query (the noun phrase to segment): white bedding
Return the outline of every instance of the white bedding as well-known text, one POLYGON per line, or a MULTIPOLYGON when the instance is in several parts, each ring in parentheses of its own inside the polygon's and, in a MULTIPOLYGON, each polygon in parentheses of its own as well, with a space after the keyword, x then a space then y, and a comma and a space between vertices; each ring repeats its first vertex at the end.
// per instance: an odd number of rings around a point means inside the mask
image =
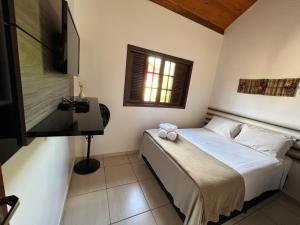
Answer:
POLYGON ((243 176, 245 183, 246 190, 245 197, 245 201, 248 201, 267 191, 272 190, 280 189, 284 183, 289 169, 291 165, 292 160, 287 157, 280 160, 272 156, 269 156, 257 151, 234 142, 232 140, 219 135, 205 128, 198 128, 194 129, 179 129, 178 134, 202 150, 208 153, 237 171, 243 176))

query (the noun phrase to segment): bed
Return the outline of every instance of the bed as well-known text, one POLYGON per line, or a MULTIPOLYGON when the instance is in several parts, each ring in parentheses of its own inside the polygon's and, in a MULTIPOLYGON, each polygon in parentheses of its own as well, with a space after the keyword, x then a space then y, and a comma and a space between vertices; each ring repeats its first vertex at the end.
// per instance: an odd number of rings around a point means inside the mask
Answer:
MULTIPOLYGON (((255 198, 268 191, 277 190, 282 189, 292 162, 291 158, 287 156, 281 159, 274 158, 257 151, 250 150, 248 147, 236 143, 229 139, 221 136, 205 128, 195 128, 193 129, 179 129, 178 134, 188 142, 197 147, 199 151, 203 151, 237 171, 243 178, 245 185, 245 189, 244 202, 247 202, 255 198)), ((174 205, 180 209, 180 212, 186 216, 185 224, 192 224, 188 218, 192 216, 191 214, 199 212, 192 212, 199 192, 199 188, 194 181, 170 155, 162 147, 149 132, 145 132, 140 150, 141 155, 145 158, 167 191, 171 194, 174 201, 174 205)))

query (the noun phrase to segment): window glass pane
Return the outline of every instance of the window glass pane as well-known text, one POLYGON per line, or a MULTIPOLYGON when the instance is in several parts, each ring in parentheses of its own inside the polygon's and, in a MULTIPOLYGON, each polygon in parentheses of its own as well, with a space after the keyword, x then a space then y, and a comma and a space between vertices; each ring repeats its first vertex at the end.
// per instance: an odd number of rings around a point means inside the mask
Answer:
POLYGON ((154 67, 155 59, 154 57, 148 57, 148 72, 153 72, 154 71, 154 67))
POLYGON ((152 87, 152 80, 153 74, 149 73, 147 75, 146 83, 146 87, 152 87))
POLYGON ((161 92, 160 101, 162 103, 166 102, 165 101, 166 95, 166 90, 162 90, 161 92))
POLYGON ((159 76, 160 75, 154 75, 152 87, 154 88, 158 88, 159 76))
POLYGON ((153 72, 154 68, 154 65, 152 64, 148 64, 148 72, 153 72))
POLYGON ((151 89, 152 88, 145 88, 144 99, 144 101, 150 101, 151 89))
POLYGON ((161 60, 160 58, 155 58, 155 73, 159 73, 160 72, 161 60))
POLYGON ((148 57, 148 63, 154 65, 155 61, 155 57, 150 57, 152 56, 148 57))
POLYGON ((169 77, 168 85, 168 89, 171 90, 172 89, 173 81, 173 77, 169 77))
POLYGON ((157 90, 158 89, 152 89, 151 96, 151 102, 156 102, 157 90))
POLYGON ((169 103, 171 99, 171 91, 167 91, 166 96, 166 103, 169 103))
POLYGON ((175 68, 176 64, 172 62, 171 64, 170 73, 171 76, 174 76, 175 70, 175 68))
POLYGON ((168 76, 163 76, 162 89, 167 89, 168 80, 168 76))
POLYGON ((164 71, 164 75, 169 75, 170 67, 170 62, 168 61, 165 62, 164 71))

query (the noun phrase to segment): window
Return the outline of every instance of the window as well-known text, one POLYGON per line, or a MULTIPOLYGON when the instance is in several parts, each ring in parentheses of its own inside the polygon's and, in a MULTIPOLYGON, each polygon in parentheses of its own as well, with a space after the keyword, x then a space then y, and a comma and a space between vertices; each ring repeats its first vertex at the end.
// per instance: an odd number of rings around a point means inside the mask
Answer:
POLYGON ((124 97, 124 106, 141 106, 160 107, 181 108, 185 108, 189 85, 193 64, 193 62, 164 54, 145 49, 130 45, 128 45, 126 71, 124 97))

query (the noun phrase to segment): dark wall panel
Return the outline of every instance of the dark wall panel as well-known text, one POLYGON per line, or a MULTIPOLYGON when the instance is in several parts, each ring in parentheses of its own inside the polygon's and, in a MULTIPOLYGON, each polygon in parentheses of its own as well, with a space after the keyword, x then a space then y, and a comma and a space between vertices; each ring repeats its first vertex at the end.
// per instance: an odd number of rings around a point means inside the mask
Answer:
POLYGON ((56 109, 63 96, 71 96, 73 91, 72 84, 72 77, 55 71, 53 67, 53 53, 22 31, 18 30, 17 32, 19 52, 22 84, 25 116, 26 128, 28 130, 45 118, 56 109))
POLYGON ((62 0, 14 0, 16 20, 16 24, 37 39, 47 46, 53 49, 53 36, 57 33, 61 33, 62 4, 62 0))
POLYGON ((28 130, 38 123, 54 111, 63 97, 73 95, 73 77, 61 73, 54 69, 54 58, 59 57, 55 50, 56 48, 54 38, 61 32, 62 0, 15 0, 15 9, 17 29, 17 34, 22 84, 23 97, 25 114, 26 130, 28 130))

